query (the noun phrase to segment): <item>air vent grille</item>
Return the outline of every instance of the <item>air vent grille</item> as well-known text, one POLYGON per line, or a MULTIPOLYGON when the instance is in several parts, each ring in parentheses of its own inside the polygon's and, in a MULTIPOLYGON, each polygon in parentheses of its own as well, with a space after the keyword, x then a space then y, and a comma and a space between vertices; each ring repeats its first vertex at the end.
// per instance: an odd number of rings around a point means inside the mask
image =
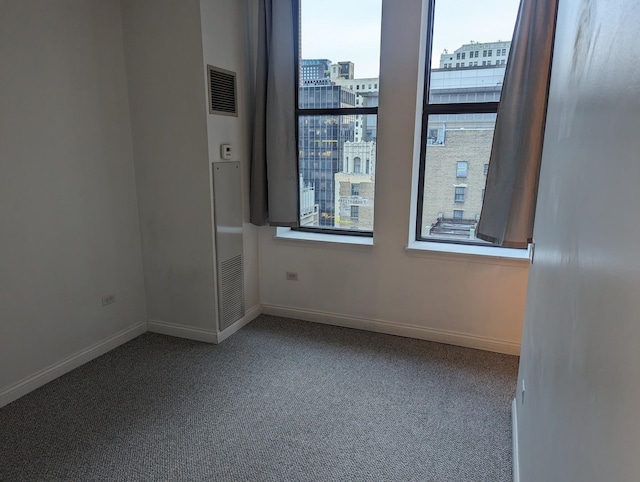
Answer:
POLYGON ((209 110, 210 114, 237 116, 237 100, 236 73, 208 65, 209 87, 209 110))
POLYGON ((219 286, 220 300, 220 329, 221 331, 240 319, 244 316, 244 302, 243 269, 242 256, 238 255, 221 263, 219 286))

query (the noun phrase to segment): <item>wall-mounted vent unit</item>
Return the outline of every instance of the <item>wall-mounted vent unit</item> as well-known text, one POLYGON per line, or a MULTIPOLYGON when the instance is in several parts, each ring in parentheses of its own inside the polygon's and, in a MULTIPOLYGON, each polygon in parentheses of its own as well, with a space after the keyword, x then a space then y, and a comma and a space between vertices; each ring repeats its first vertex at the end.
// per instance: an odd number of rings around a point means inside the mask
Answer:
POLYGON ((243 239, 241 184, 240 166, 239 162, 213 162, 212 167, 215 228, 215 242, 217 273, 218 315, 218 330, 222 331, 245 316, 244 297, 243 239))
POLYGON ((237 96, 236 73, 209 65, 208 66, 209 98, 209 113, 218 115, 237 116, 237 96))

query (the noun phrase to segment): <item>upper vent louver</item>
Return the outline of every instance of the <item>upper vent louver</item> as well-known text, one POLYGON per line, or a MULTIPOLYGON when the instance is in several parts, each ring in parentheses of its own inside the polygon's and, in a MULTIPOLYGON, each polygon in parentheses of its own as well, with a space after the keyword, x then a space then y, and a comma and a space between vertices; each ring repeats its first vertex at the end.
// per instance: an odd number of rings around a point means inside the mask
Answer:
POLYGON ((212 114, 232 116, 237 116, 237 100, 236 73, 208 65, 209 95, 209 113, 212 114))

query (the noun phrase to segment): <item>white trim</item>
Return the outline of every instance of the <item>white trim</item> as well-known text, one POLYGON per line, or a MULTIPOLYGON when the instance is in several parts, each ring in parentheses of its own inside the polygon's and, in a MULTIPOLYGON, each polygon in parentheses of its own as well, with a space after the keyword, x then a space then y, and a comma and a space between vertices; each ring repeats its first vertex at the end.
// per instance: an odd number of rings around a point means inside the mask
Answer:
POLYGON ((259 316, 262 312, 262 305, 257 305, 252 308, 246 312, 245 316, 217 334, 217 343, 220 343, 230 336, 232 335, 252 321, 259 316))
POLYGON ((44 369, 39 371, 8 387, 0 390, 0 407, 12 402, 34 390, 86 363, 139 336, 147 331, 147 322, 140 322, 115 334, 108 337, 44 369))
POLYGON ((264 314, 334 325, 406 337, 419 339, 483 350, 513 355, 520 355, 520 344, 513 342, 446 330, 418 326, 352 316, 345 316, 333 313, 275 305, 263 304, 261 309, 264 314))
POLYGON ((277 227, 274 239, 278 242, 287 244, 300 245, 312 243, 319 247, 340 248, 351 248, 371 250, 374 245, 374 241, 373 237, 363 236, 358 236, 311 232, 293 230, 288 228, 277 227))
POLYGON ((213 330, 192 327, 190 326, 156 320, 148 320, 148 331, 161 334, 203 342, 216 344, 220 343, 249 323, 262 313, 262 306, 256 305, 247 311, 244 317, 234 323, 221 332, 213 330))
POLYGON ((148 331, 155 333, 209 343, 217 343, 217 333, 215 330, 211 330, 193 327, 185 325, 149 319, 148 322, 148 331))
POLYGON ((518 430, 517 407, 517 402, 515 397, 512 402, 512 440, 513 462, 513 482, 519 482, 520 478, 519 469, 519 461, 518 438, 518 430))
POLYGON ((474 262, 488 264, 501 264, 505 265, 527 267, 530 262, 530 249, 525 249, 505 248, 493 246, 484 246, 463 244, 417 241, 413 241, 404 249, 408 256, 432 258, 463 262, 474 262))

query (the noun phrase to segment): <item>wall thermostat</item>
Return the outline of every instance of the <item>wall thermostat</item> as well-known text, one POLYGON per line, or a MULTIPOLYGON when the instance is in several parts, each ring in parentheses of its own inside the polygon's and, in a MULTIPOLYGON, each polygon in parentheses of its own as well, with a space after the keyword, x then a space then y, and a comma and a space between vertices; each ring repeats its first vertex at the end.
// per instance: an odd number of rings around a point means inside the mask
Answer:
POLYGON ((222 144, 220 147, 220 155, 223 160, 231 160, 232 158, 232 146, 229 144, 222 144))

